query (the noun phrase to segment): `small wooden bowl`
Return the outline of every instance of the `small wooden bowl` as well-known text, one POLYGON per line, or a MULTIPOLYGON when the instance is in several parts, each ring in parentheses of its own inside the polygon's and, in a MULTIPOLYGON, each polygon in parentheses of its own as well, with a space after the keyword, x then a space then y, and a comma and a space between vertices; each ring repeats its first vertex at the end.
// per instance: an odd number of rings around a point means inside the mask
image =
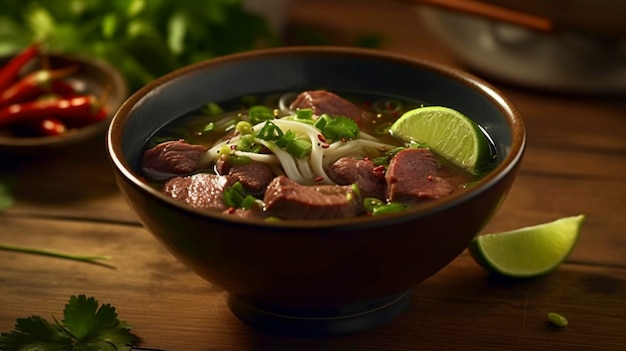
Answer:
MULTIPOLYGON (((76 72, 65 78, 69 83, 81 92, 101 97, 105 90, 108 90, 104 106, 107 112, 107 117, 99 122, 82 127, 70 129, 62 135, 36 137, 11 135, 7 132, 0 129, 0 154, 7 154, 38 153, 73 145, 89 140, 99 135, 103 136, 116 110, 128 96, 128 87, 120 72, 110 65, 102 60, 80 56, 64 54, 48 54, 51 69, 71 66, 75 64, 79 67, 76 72)), ((0 58, 0 64, 7 62, 10 57, 0 58)), ((35 64, 25 67, 26 71, 34 68, 35 64)))

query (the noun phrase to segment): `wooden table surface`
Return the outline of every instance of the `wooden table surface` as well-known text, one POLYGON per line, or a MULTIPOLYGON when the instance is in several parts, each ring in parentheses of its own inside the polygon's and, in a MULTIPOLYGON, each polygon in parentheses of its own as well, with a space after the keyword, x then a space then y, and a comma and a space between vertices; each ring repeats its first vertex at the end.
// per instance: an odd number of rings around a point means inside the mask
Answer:
MULTIPOLYGON (((226 307, 223 291, 201 279, 173 258, 139 223, 119 193, 105 151, 103 138, 95 139, 87 145, 36 158, 1 156, 0 177, 15 180, 15 205, 0 215, 0 243, 67 251, 75 253, 112 256, 112 268, 26 254, 0 252, 0 331, 9 332, 18 318, 36 314, 51 320, 53 316, 60 317, 70 295, 86 294, 116 307, 120 318, 132 324, 145 349, 168 350, 586 350, 626 350, 626 96, 600 97, 551 94, 489 81, 503 91, 521 111, 528 128, 528 147, 519 175, 505 203, 484 232, 507 230, 583 213, 588 215, 577 247, 566 262, 550 275, 530 280, 507 280, 488 275, 465 252, 435 275, 415 288, 410 308, 391 323, 371 331, 333 338, 300 339, 259 333, 237 319, 226 307), (555 310, 569 318, 569 326, 559 329, 548 324, 546 315, 555 310)), ((364 34, 378 33, 383 38, 381 49, 437 61, 451 66, 464 67, 423 27, 408 4, 388 1, 332 0, 294 0, 290 15, 290 28, 303 32, 324 33, 332 44, 351 45, 364 34)))

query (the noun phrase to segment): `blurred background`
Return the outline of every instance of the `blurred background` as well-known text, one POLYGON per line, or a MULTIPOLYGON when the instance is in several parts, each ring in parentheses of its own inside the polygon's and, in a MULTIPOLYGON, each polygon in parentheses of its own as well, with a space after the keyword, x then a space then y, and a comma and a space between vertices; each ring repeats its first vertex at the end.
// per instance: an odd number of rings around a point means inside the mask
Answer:
POLYGON ((177 68, 212 57, 261 47, 324 44, 382 48, 393 51, 398 44, 386 40, 390 36, 414 43, 415 54, 428 58, 430 45, 442 47, 451 57, 472 70, 498 80, 531 88, 563 92, 604 94, 626 91, 626 24, 623 20, 626 9, 626 2, 615 0, 573 0, 565 7, 553 2, 538 1, 466 0, 365 0, 391 7, 413 5, 403 18, 381 18, 375 13, 363 13, 362 1, 338 0, 339 8, 315 6, 311 0, 189 0, 182 1, 149 0, 4 0, 0 17, 0 56, 10 55, 34 40, 43 41, 51 51, 66 53, 76 53, 103 58, 121 71, 126 78, 132 91, 153 79, 177 68), (346 16, 362 17, 363 21, 353 21, 353 32, 340 31, 343 37, 328 27, 330 17, 341 23, 346 16), (421 33, 414 31, 416 21, 438 41, 425 43, 421 33), (319 27, 314 20, 320 18, 325 27, 319 27))

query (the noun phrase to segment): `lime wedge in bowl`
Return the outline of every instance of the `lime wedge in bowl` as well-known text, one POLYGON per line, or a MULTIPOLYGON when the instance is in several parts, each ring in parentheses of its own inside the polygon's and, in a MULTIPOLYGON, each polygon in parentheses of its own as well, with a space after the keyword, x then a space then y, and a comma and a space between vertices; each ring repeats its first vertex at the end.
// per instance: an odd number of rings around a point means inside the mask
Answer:
POLYGON ((393 135, 407 142, 411 141, 426 145, 435 153, 456 165, 474 174, 478 173, 480 169, 491 157, 491 150, 488 139, 476 122, 454 109, 441 106, 425 106, 408 111, 392 124, 390 131, 393 135))
POLYGON ((570 255, 577 242, 582 224, 585 219, 584 215, 573 216, 561 218, 553 221, 506 232, 482 235, 475 238, 469 246, 469 252, 477 262, 488 270, 505 276, 523 278, 529 278, 543 275, 555 269, 570 255))

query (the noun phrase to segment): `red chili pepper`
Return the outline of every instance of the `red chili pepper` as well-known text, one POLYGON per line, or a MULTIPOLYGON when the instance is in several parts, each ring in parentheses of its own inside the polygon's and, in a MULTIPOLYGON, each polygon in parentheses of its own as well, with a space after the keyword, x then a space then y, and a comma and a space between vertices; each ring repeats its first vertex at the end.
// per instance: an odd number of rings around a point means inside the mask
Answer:
POLYGON ((372 171, 374 176, 380 178, 384 178, 385 176, 385 172, 386 170, 384 165, 377 165, 379 166, 375 166, 372 171))
POLYGON ((63 122, 58 119, 54 118, 47 118, 41 121, 37 121, 35 127, 34 125, 34 130, 38 135, 43 136, 57 136, 62 134, 66 132, 67 128, 63 122))
POLYGON ((31 101, 19 104, 13 104, 0 109, 0 126, 10 125, 16 123, 41 120, 51 117, 55 117, 70 126, 82 126, 94 123, 104 119, 107 115, 105 109, 101 106, 100 102, 96 97, 89 95, 84 95, 71 98, 64 98, 58 99, 54 98, 31 101))
POLYGON ((75 72, 79 68, 76 66, 71 66, 55 70, 39 70, 28 74, 13 84, 8 88, 0 93, 0 107, 31 100, 42 94, 52 92, 53 82, 58 79, 69 75, 75 72))
POLYGON ((53 81, 50 91, 54 94, 64 98, 69 98, 76 97, 80 95, 74 87, 69 83, 61 79, 53 81))
POLYGON ((22 50, 0 69, 0 91, 4 90, 11 85, 18 76, 22 67, 38 54, 40 50, 38 43, 34 43, 22 50))

